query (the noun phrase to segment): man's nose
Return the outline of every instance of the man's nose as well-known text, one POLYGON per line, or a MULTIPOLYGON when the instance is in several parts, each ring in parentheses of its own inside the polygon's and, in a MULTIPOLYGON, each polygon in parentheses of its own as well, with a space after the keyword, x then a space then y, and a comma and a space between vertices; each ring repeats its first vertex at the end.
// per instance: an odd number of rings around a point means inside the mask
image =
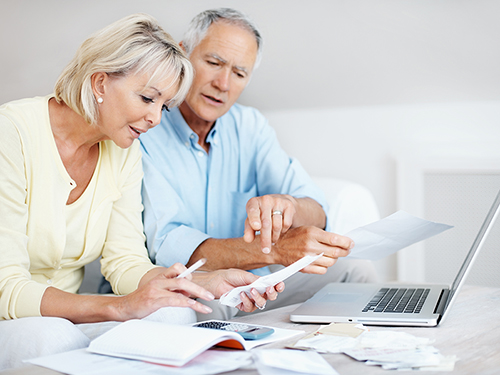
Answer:
POLYGON ((231 71, 228 69, 221 69, 223 70, 219 71, 216 77, 213 82, 215 87, 217 88, 221 91, 228 91, 230 88, 230 81, 231 71))

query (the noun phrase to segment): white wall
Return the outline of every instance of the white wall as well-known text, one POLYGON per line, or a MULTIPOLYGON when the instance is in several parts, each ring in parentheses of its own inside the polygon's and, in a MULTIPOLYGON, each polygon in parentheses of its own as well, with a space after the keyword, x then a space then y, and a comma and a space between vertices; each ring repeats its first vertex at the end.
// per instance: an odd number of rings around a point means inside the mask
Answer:
MULTIPOLYGON (((379 206, 383 218, 399 209, 397 202, 397 169, 396 165, 399 160, 433 157, 448 159, 500 159, 500 101, 484 102, 360 107, 343 109, 266 111, 266 115, 277 132, 283 147, 292 155, 298 158, 311 175, 334 177, 354 181, 367 187, 372 191, 379 206)), ((397 279, 395 256, 383 261, 379 261, 377 265, 383 279, 397 279)))
POLYGON ((50 93, 57 77, 82 41, 91 33, 117 19, 134 12, 145 12, 153 15, 179 41, 189 20, 200 11, 211 7, 230 6, 248 13, 261 28, 265 38, 264 60, 241 98, 241 102, 261 109, 269 118, 286 150, 299 159, 311 174, 331 176, 353 180, 367 186, 374 194, 383 217, 397 210, 396 163, 401 154, 412 155, 422 152, 449 157, 462 156, 479 157, 499 155, 500 123, 500 2, 487 0, 307 0, 140 0, 93 0, 79 1, 57 0, 0 0, 0 103, 19 98, 50 93))

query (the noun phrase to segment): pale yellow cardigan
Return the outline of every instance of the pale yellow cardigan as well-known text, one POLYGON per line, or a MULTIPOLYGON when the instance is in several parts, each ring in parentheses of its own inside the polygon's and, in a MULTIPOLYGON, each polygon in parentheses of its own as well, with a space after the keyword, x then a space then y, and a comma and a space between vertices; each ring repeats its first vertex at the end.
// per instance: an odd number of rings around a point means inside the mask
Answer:
POLYGON ((116 294, 128 294, 136 289, 142 276, 155 266, 149 260, 145 246, 141 216, 142 206, 140 193, 142 176, 141 155, 137 140, 129 149, 121 149, 111 141, 100 142, 100 171, 86 226, 81 228, 86 241, 79 258, 65 258, 63 253, 66 239, 65 205, 74 183, 64 167, 56 146, 49 122, 48 101, 51 96, 47 96, 10 102, 0 107, 0 320, 40 315, 40 304, 45 289, 51 286, 70 292, 77 292, 83 278, 83 266, 102 256, 101 264, 103 273, 110 282, 116 294))

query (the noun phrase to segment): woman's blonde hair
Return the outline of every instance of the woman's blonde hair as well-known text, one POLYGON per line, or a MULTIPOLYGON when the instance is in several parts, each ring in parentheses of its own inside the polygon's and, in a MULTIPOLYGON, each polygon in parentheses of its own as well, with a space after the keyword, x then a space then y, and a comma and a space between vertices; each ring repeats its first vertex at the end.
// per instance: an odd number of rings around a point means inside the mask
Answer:
POLYGON ((189 90, 193 77, 193 69, 184 52, 168 33, 162 29, 154 18, 146 14, 134 14, 115 22, 90 36, 79 48, 74 58, 63 71, 57 81, 54 88, 55 97, 58 102, 62 101, 86 120, 90 124, 96 124, 98 116, 98 105, 92 90, 91 78, 94 73, 101 72, 119 76, 134 73, 149 72, 151 76, 149 83, 151 85, 158 81, 168 77, 172 77, 172 85, 177 84, 178 88, 177 94, 169 101, 169 106, 177 106, 183 101, 189 90))

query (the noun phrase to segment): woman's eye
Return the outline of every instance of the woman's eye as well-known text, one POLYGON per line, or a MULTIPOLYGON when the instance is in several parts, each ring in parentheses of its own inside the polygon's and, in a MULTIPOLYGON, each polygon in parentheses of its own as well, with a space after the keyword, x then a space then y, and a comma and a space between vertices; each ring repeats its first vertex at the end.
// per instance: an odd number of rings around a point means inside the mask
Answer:
POLYGON ((171 112, 170 111, 167 105, 164 104, 162 107, 162 110, 166 110, 167 112, 171 112))
POLYGON ((141 95, 142 99, 145 103, 154 103, 153 99, 150 98, 143 95, 141 95))

